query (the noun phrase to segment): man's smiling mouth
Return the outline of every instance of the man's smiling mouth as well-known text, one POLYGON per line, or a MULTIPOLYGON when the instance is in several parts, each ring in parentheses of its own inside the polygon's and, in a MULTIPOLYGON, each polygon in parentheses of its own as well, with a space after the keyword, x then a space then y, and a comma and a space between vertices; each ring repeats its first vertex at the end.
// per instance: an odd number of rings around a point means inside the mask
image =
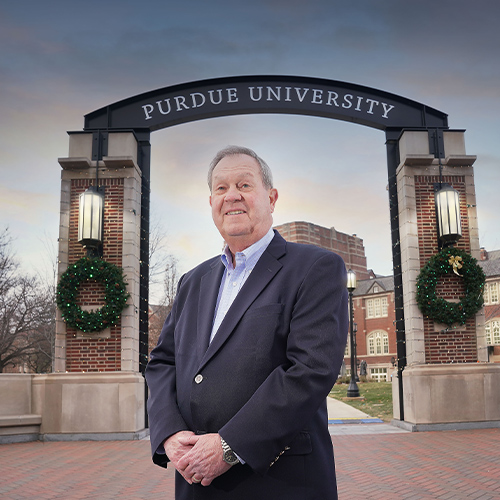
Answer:
POLYGON ((237 215, 245 213, 244 211, 240 210, 236 210, 227 212, 226 211, 226 215, 237 215))

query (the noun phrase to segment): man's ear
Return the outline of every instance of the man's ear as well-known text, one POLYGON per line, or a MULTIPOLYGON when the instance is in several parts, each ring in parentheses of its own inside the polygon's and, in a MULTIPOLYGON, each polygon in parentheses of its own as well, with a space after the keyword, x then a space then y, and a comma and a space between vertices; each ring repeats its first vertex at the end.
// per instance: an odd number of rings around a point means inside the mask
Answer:
POLYGON ((277 189, 273 188, 269 190, 269 195, 271 210, 271 212, 274 212, 274 210, 278 197, 278 193, 277 189))
POLYGON ((211 208, 212 206, 212 199, 210 198, 212 198, 210 194, 209 196, 209 204, 211 208))

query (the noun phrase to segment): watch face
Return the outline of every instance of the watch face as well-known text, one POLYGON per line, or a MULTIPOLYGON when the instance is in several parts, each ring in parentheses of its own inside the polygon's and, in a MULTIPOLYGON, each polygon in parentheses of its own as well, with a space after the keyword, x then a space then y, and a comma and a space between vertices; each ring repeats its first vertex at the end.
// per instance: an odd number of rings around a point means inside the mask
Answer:
POLYGON ((231 465, 233 465, 239 461, 238 459, 232 450, 226 450, 228 451, 224 451, 224 453, 223 457, 225 462, 231 465))

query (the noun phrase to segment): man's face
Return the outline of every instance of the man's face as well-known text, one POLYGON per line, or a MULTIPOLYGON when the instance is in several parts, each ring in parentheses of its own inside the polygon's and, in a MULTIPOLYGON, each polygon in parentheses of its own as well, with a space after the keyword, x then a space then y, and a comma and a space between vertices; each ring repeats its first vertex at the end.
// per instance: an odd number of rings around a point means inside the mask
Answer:
POLYGON ((213 171, 212 180, 212 190, 210 198, 210 204, 212 208, 212 217, 217 228, 233 253, 242 251, 263 237, 272 225, 272 215, 278 195, 277 189, 267 189, 263 184, 258 162, 252 157, 245 155, 231 155, 225 157, 218 163, 213 171))

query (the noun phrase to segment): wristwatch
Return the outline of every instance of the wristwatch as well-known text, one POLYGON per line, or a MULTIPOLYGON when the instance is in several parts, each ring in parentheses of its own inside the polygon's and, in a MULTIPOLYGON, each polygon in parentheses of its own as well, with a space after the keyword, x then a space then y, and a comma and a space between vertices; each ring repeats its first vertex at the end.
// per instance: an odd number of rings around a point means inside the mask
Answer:
POLYGON ((236 464, 239 463, 239 459, 222 437, 221 438, 221 443, 223 451, 223 460, 231 466, 236 464))

